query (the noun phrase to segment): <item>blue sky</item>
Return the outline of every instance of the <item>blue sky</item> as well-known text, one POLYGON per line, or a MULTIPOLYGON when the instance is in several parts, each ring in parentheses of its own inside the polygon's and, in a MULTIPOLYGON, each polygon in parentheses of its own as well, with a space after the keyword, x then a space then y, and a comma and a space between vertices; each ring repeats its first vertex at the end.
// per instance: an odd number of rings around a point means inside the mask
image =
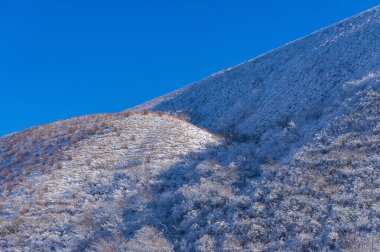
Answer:
POLYGON ((286 1, 272 0, 261 1, 249 0, 86 0, 2 0, 0 4, 0 109, 1 118, 0 129, 0 136, 12 132, 66 118, 94 113, 115 112, 123 110, 186 85, 224 68, 235 65, 314 31, 369 8, 380 4, 380 0, 326 0, 310 1, 290 0, 286 1))

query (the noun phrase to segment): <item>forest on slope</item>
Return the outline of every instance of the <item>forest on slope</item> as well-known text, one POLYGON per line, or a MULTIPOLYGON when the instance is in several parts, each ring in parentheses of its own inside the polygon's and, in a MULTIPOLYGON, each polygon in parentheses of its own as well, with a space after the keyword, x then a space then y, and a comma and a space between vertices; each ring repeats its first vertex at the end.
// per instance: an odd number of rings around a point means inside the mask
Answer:
POLYGON ((0 250, 5 251, 272 251, 338 251, 347 250, 374 251, 380 247, 378 232, 380 228, 380 7, 376 7, 232 68, 222 71, 182 89, 121 113, 86 116, 58 122, 11 134, 0 139, 0 250))

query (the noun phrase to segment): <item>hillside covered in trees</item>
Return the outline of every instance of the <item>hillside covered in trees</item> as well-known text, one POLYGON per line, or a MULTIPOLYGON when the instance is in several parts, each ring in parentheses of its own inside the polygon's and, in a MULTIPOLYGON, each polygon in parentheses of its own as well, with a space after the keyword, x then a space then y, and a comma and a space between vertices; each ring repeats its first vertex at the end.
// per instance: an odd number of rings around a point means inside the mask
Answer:
POLYGON ((90 115, 36 127, 0 138, 0 251, 362 251, 378 251, 380 247, 380 7, 376 7, 234 67, 224 70, 172 93, 117 114, 90 115))

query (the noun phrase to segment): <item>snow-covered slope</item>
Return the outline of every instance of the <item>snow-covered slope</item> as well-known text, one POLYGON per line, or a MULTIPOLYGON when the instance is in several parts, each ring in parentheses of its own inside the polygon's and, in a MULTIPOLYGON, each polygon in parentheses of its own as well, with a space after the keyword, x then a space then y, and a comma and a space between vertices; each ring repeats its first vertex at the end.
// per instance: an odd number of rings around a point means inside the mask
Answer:
POLYGON ((230 69, 222 71, 189 86, 120 114, 96 115, 71 119, 13 134, 0 139, 0 250, 5 251, 271 251, 367 251, 380 250, 380 6, 372 9, 230 69))
POLYGON ((225 135, 229 135, 239 141, 252 141, 259 144, 264 156, 269 155, 278 158, 289 152, 294 146, 298 147, 307 142, 331 120, 344 112, 347 101, 353 97, 359 90, 364 89, 369 85, 376 85, 374 80, 380 75, 380 8, 376 7, 355 17, 346 20, 237 66, 220 72, 173 93, 142 105, 140 108, 167 111, 189 119, 193 123, 214 132, 225 135), (297 127, 298 138, 292 143, 273 149, 273 138, 278 142, 290 142, 281 132, 290 124, 297 127))
POLYGON ((70 120, 12 135, 0 141, 1 155, 1 185, 2 191, 0 233, 0 247, 11 250, 22 250, 27 248, 31 251, 36 251, 48 245, 47 250, 59 248, 69 250, 80 249, 102 233, 121 232, 123 225, 128 225, 128 230, 132 231, 137 220, 133 219, 123 223, 123 213, 126 204, 129 211, 142 212, 152 200, 155 194, 154 187, 161 182, 155 177, 180 164, 190 165, 194 160, 183 156, 194 155, 221 142, 221 138, 204 131, 186 122, 170 116, 149 112, 124 115, 120 118, 109 116, 105 122, 101 118, 94 123, 89 122, 87 118, 79 118, 80 126, 70 120), (67 137, 72 138, 86 131, 80 141, 70 141, 67 137), (63 142, 62 147, 57 147, 57 142, 63 142), (20 159, 21 152, 25 159, 20 159), (23 138, 20 143, 17 138, 23 138))

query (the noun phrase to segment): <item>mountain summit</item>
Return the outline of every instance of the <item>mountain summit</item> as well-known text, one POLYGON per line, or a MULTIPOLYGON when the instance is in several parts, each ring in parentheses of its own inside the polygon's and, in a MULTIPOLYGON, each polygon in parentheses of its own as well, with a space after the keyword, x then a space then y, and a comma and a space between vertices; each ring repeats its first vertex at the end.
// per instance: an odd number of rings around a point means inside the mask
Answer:
POLYGON ((380 71, 380 6, 354 16, 232 68, 224 70, 184 88, 121 113, 92 115, 53 123, 6 136, 0 139, 0 250, 5 251, 308 251, 367 251, 380 250, 380 71))

